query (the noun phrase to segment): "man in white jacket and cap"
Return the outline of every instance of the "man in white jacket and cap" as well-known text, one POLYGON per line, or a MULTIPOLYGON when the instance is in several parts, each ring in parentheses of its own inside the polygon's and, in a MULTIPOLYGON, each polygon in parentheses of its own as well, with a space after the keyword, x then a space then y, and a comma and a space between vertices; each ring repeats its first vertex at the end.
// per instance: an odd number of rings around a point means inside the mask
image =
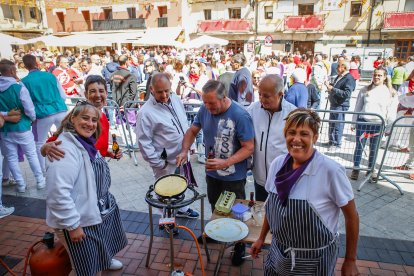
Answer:
POLYGON ((284 86, 283 79, 277 75, 267 75, 259 82, 259 102, 255 102, 250 105, 247 110, 252 118, 255 134, 255 145, 253 159, 253 171, 256 199, 258 201, 265 201, 267 197, 267 192, 264 187, 266 182, 270 165, 275 158, 288 152, 286 146, 283 130, 285 125, 285 119, 290 112, 297 107, 285 100, 283 96, 284 86))
MULTIPOLYGON (((187 116, 183 105, 181 101, 175 94, 171 94, 171 82, 167 75, 163 73, 157 73, 152 76, 150 87, 151 94, 149 99, 138 112, 136 129, 137 137, 137 141, 142 155, 152 168, 155 180, 165 175, 174 173, 176 169, 176 157, 181 151, 181 146, 184 135, 188 128, 187 116)), ((190 208, 184 207, 177 212, 177 217, 196 218, 200 215, 190 208)))

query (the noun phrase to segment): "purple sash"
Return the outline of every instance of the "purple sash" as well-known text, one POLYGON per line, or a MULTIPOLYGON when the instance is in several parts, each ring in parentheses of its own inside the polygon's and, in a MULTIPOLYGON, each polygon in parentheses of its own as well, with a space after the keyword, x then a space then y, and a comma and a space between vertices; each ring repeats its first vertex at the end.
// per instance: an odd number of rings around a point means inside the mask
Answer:
POLYGON ((296 169, 292 169, 293 159, 290 154, 287 154, 286 158, 285 158, 282 166, 276 175, 275 183, 278 196, 281 201, 283 206, 286 206, 288 197, 293 186, 297 181, 309 164, 313 159, 315 155, 316 150, 314 150, 312 156, 304 163, 296 169))

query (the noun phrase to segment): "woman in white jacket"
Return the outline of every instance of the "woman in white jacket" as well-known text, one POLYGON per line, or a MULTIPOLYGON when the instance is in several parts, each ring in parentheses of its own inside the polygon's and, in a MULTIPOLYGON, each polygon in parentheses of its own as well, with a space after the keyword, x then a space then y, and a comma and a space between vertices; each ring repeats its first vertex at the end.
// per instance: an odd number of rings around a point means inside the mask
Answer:
MULTIPOLYGON (((394 93, 388 84, 387 73, 383 67, 380 67, 374 70, 372 83, 360 90, 355 107, 355 112, 370 113, 374 113, 383 117, 386 123, 390 120, 395 111, 389 109, 392 107, 393 97, 396 97, 396 93, 394 93)), ((376 150, 380 141, 381 125, 381 121, 378 117, 370 115, 361 115, 353 114, 353 122, 358 122, 356 125, 356 145, 354 153, 354 166, 350 179, 357 180, 359 175, 359 169, 362 158, 362 154, 368 137, 370 141, 369 147, 370 149, 368 161, 368 169, 372 168, 376 150)))
POLYGON ((100 275, 100 271, 123 267, 120 262, 111 258, 127 245, 127 240, 122 225, 119 210, 114 197, 109 191, 111 180, 109 168, 105 160, 95 148, 96 139, 100 133, 99 121, 101 112, 87 101, 78 103, 62 122, 61 126, 55 134, 62 142, 60 147, 64 150, 65 156, 58 161, 47 162, 46 173, 47 192, 46 201, 46 221, 49 226, 55 229, 57 235, 66 248, 70 256, 73 270, 71 275, 100 275))

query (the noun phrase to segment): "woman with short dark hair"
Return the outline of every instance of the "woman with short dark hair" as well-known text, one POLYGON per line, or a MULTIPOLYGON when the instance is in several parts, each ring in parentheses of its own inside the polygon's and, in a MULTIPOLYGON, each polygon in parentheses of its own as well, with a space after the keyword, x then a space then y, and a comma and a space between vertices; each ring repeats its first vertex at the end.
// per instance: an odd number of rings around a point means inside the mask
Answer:
POLYGON ((358 275, 356 264, 356 253, 359 228, 359 220, 354 201, 354 197, 351 185, 342 166, 328 157, 316 151, 313 145, 317 142, 320 124, 320 119, 316 112, 303 108, 299 108, 289 113, 285 123, 284 133, 289 154, 279 156, 271 163, 265 188, 269 193, 266 203, 266 214, 259 238, 251 247, 251 255, 255 258, 260 251, 269 230, 272 234, 272 241, 267 259, 264 266, 265 275, 334 275, 335 268, 338 255, 339 242, 337 230, 340 210, 344 213, 346 230, 346 249, 345 258, 342 268, 343 275, 358 275))

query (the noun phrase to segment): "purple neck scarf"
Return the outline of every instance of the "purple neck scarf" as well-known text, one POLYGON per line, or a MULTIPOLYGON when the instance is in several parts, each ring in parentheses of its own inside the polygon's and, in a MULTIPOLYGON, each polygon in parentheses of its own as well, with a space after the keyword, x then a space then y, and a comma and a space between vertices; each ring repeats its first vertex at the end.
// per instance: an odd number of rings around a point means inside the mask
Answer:
POLYGON ((92 136, 88 138, 83 137, 79 135, 74 135, 76 139, 80 142, 85 149, 87 151, 91 161, 94 161, 96 157, 97 151, 97 150, 95 147, 96 139, 92 136))
POLYGON ((293 186, 297 181, 314 157, 316 150, 314 152, 310 158, 304 163, 296 169, 292 169, 293 159, 290 154, 287 154, 282 166, 276 175, 275 183, 278 196, 281 201, 283 206, 286 206, 288 197, 293 186))

